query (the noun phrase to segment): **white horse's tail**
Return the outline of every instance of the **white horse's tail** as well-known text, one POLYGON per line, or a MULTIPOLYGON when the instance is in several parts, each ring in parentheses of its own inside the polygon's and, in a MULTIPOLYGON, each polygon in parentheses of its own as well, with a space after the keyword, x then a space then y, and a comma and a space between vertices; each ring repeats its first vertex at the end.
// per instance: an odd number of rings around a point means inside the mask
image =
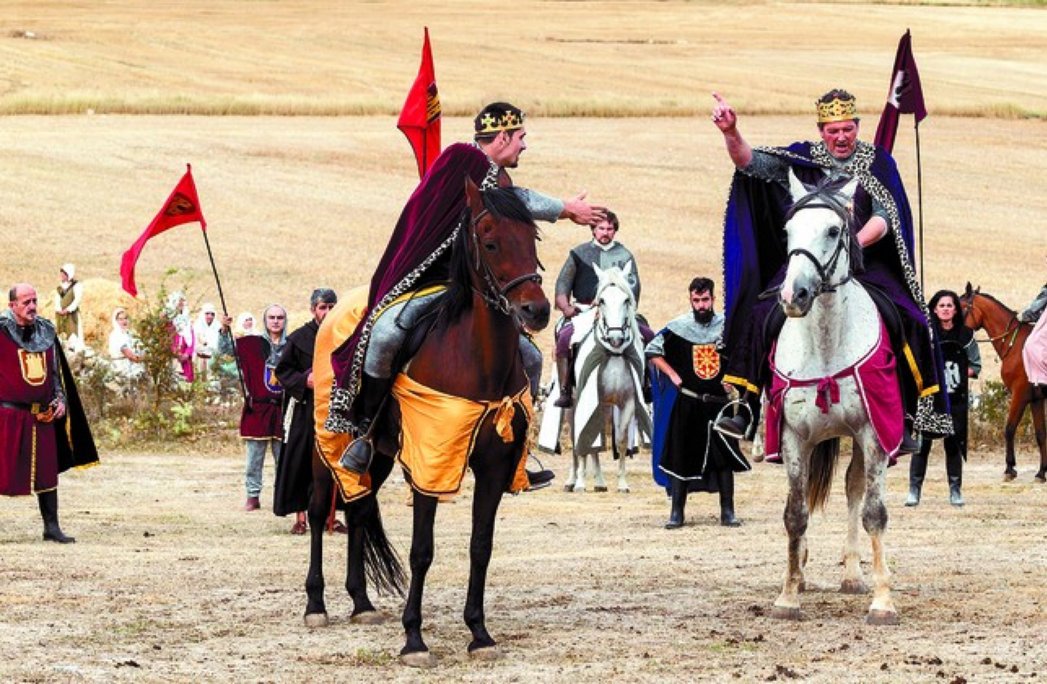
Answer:
POLYGON ((836 465, 838 461, 840 446, 839 437, 820 442, 811 453, 807 491, 807 502, 809 511, 824 508, 830 493, 836 465))

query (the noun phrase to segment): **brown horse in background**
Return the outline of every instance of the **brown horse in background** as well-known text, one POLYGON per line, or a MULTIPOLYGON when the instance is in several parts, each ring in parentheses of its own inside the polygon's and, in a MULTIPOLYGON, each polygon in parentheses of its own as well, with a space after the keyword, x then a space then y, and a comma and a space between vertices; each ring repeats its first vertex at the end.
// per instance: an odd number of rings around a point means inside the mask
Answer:
POLYGON ((1017 475, 1014 445, 1016 431, 1025 411, 1026 405, 1030 405, 1035 434, 1040 453, 1040 466, 1035 478, 1041 482, 1047 481, 1047 434, 1045 430, 1044 398, 1035 396, 1024 367, 1022 349, 1033 328, 1030 324, 1019 321, 1017 313, 988 294, 982 293, 968 282, 961 298, 965 325, 973 330, 984 329, 1001 361, 1001 377, 1010 394, 1010 402, 1005 430, 1006 458, 1005 481, 1013 480, 1017 475))

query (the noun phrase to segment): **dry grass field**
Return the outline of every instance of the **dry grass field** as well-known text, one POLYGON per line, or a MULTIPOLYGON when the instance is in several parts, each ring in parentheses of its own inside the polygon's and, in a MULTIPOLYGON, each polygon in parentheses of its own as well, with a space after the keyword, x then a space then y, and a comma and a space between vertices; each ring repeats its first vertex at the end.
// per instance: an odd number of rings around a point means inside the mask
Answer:
MULTIPOLYGON (((1047 14, 1041 1, 1008 6, 995 3, 523 2, 514 4, 226 0, 168 3, 0 1, 0 228, 0 281, 28 280, 50 292, 62 262, 73 261, 88 284, 86 313, 104 322, 118 294, 118 263, 191 161, 231 313, 282 301, 300 325, 312 287, 348 288, 367 279, 416 180, 414 162, 394 118, 417 67, 422 25, 430 26, 445 120, 444 143, 469 138, 471 112, 490 99, 511 99, 531 113, 527 149, 515 182, 563 196, 584 190, 622 216, 621 239, 637 256, 645 287, 641 309, 657 327, 686 307, 684 288, 694 274, 720 275, 720 224, 731 167, 707 113, 716 89, 738 106, 744 131, 753 144, 774 144, 815 136, 811 102, 837 84, 857 93, 867 139, 876 128, 898 37, 910 27, 931 116, 921 125, 926 290, 976 283, 1014 306, 1023 306, 1043 282, 1047 238, 1047 14)), ((811 529, 812 562, 802 624, 782 624, 765 617, 784 569, 783 472, 761 463, 739 482, 740 531, 715 526, 712 499, 691 497, 688 526, 672 536, 660 529, 668 504, 651 483, 643 459, 630 465, 635 492, 627 496, 537 492, 504 502, 487 596, 489 624, 506 655, 498 664, 470 664, 462 625, 470 492, 438 513, 438 555, 426 597, 427 636, 441 663, 434 673, 406 672, 394 660, 401 643, 397 599, 380 600, 397 619, 373 629, 348 624, 343 549, 328 548, 328 599, 333 627, 309 633, 302 625, 306 544, 286 534, 287 521, 242 511, 241 455, 173 445, 161 452, 103 454, 103 466, 63 478, 63 522, 81 542, 67 549, 40 542, 35 502, 24 498, 0 502, 0 643, 10 655, 0 667, 4 681, 787 681, 1042 681, 1047 675, 1044 531, 1047 527, 1047 488, 1032 483, 1030 450, 1019 453, 1020 481, 1003 485, 1000 449, 979 449, 965 474, 966 509, 948 507, 940 451, 935 452, 924 506, 904 509, 905 465, 889 472, 891 523, 887 537, 902 625, 871 629, 861 622, 867 599, 836 595, 843 530, 842 486, 811 529)), ((193 302, 217 299, 198 227, 180 226, 149 243, 138 265, 140 291, 154 293, 169 268, 168 288, 188 284, 193 302)), ((569 248, 589 237, 587 229, 562 223, 546 227, 539 249, 550 286, 569 248)), ((382 498, 391 538, 406 556, 410 524, 399 487, 382 498)), ((915 203, 916 171, 911 119, 905 118, 894 150, 915 203)), ((986 378, 999 367, 985 347, 986 378)))

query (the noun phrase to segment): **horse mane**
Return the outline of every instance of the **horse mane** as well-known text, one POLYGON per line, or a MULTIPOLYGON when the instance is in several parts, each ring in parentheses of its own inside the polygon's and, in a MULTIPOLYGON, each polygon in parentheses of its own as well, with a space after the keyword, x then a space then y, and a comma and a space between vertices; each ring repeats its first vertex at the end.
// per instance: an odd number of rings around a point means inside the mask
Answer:
POLYGON ((974 295, 980 295, 988 299, 996 304, 1012 315, 1017 313, 1016 310, 1010 308, 1010 307, 1003 303, 994 296, 986 292, 980 291, 976 291, 971 293, 974 295))
MULTIPOLYGON (((471 267, 469 259, 469 250, 473 248, 470 239, 471 210, 466 206, 458 223, 457 236, 451 250, 448 290, 439 300, 434 312, 434 326, 445 327, 455 322, 472 306, 471 267)), ((538 229, 528 208, 512 188, 493 188, 481 191, 484 207, 496 219, 519 222, 531 226, 535 231, 536 237, 538 229)))

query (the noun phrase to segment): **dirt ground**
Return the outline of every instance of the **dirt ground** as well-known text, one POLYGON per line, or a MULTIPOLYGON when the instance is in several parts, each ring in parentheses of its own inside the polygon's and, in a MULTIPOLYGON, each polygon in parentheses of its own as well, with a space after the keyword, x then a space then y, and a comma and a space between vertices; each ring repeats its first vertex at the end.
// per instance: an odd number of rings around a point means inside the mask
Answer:
MULTIPOLYGON (((488 625, 504 656, 494 663, 472 663, 465 652, 469 634, 461 619, 466 583, 471 479, 458 501, 439 507, 436 556, 424 600, 425 636, 440 664, 423 673, 399 665, 401 599, 383 595, 375 602, 391 619, 378 627, 349 624, 350 601, 344 591, 345 537, 326 537, 329 628, 310 630, 302 625, 308 541, 287 533, 291 522, 268 514, 273 469, 268 464, 262 512, 242 512, 242 460, 240 452, 111 454, 102 466, 62 476, 61 494, 63 527, 79 541, 67 547, 42 542, 35 501, 25 498, 0 501, 0 647, 10 655, 0 663, 3 681, 567 681, 969 681, 1044 681, 1047 677, 1045 588, 1047 487, 1033 482, 1033 454, 1019 454, 1020 479, 1003 484, 1001 454, 974 453, 965 473, 965 508, 948 506, 942 453, 935 450, 921 506, 905 509, 906 464, 888 472, 890 519, 887 541, 900 626, 871 628, 862 621, 870 598, 838 594, 845 523, 842 480, 838 478, 827 512, 813 516, 802 622, 782 623, 767 617, 785 567, 784 472, 763 462, 738 479, 737 510, 745 525, 736 530, 719 526, 715 497, 692 494, 683 530, 662 530, 668 507, 664 493, 651 483, 648 451, 629 464, 633 493, 569 494, 555 487, 503 500, 488 587, 488 625)), ((387 484, 382 500, 387 531, 406 560, 410 518, 401 482, 387 484)), ((545 459, 564 481, 568 459, 558 456, 545 459)))

